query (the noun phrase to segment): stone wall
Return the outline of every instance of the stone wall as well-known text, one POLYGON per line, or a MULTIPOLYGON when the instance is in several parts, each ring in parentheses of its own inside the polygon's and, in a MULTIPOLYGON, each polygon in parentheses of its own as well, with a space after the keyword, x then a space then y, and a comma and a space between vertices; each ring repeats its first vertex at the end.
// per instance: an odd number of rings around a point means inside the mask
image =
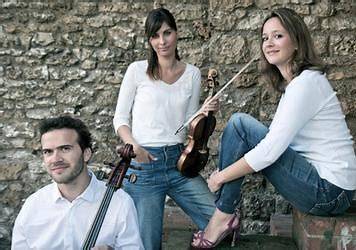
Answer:
MULTIPOLYGON (((25 198, 33 192, 50 181, 41 164, 37 126, 41 119, 65 113, 72 114, 86 121, 94 137, 96 150, 91 165, 95 168, 101 168, 103 160, 115 160, 114 149, 118 142, 113 129, 112 122, 117 96, 122 78, 129 63, 135 60, 144 59, 147 45, 144 37, 143 24, 148 11, 155 7, 162 6, 169 8, 176 17, 180 37, 178 46, 182 59, 201 68, 204 79, 210 67, 216 68, 220 74, 218 80, 222 86, 251 59, 259 53, 259 26, 271 8, 289 6, 301 14, 311 30, 319 53, 330 66, 328 76, 337 91, 346 115, 347 121, 354 137, 356 133, 356 62, 356 9, 350 0, 225 0, 218 1, 206 0, 166 0, 96 1, 52 0, 44 1, 9 0, 0 2, 0 246, 9 247, 13 222, 25 198)), ((257 81, 257 63, 253 63, 225 92, 221 101, 221 111, 217 114, 218 124, 210 142, 212 157, 203 173, 205 178, 217 165, 217 147, 219 136, 231 114, 238 111, 251 114, 268 125, 275 110, 278 96, 257 81)), ((254 174, 245 179, 243 206, 243 231, 249 233, 267 233, 269 229, 269 216, 274 213, 290 213, 290 207, 260 175, 254 174)), ((207 95, 203 92, 202 99, 207 95)))

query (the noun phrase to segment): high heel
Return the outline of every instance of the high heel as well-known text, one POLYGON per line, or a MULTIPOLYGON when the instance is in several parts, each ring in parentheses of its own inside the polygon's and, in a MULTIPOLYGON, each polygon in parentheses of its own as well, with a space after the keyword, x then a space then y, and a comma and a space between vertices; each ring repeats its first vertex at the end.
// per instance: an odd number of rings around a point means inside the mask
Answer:
POLYGON ((231 245, 232 247, 235 246, 236 239, 237 241, 239 237, 240 222, 240 218, 239 213, 235 213, 235 214, 227 224, 228 228, 224 231, 222 233, 215 242, 212 242, 204 238, 205 232, 203 231, 199 231, 195 234, 193 236, 193 241, 198 240, 199 241, 197 245, 192 245, 191 243, 191 249, 212 249, 222 242, 226 237, 232 233, 233 235, 231 245), (234 227, 233 224, 236 219, 237 219, 237 223, 234 227))
POLYGON ((239 240, 240 235, 239 224, 238 227, 233 230, 233 236, 231 244, 231 247, 234 247, 237 240, 239 240))

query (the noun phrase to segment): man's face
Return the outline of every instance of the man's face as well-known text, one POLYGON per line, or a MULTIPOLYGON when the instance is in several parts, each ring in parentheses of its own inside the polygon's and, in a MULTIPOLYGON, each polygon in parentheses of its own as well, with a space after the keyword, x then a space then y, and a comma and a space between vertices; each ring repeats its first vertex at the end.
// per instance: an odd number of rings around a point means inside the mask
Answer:
POLYGON ((43 160, 47 171, 54 181, 59 184, 66 184, 73 183, 77 178, 82 173, 86 163, 89 159, 91 155, 91 152, 89 148, 84 150, 83 152, 78 143, 78 135, 76 131, 72 129, 63 128, 50 131, 42 135, 41 140, 43 160))

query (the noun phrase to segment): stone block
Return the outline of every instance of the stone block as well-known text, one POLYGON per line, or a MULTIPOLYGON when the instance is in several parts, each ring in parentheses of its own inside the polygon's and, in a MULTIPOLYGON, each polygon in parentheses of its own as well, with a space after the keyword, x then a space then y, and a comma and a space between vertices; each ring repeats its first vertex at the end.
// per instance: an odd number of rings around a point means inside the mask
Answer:
POLYGON ((292 225, 293 221, 292 214, 272 214, 270 218, 270 235, 275 236, 287 237, 291 238, 292 236, 292 225))
POLYGON ((293 208, 293 228, 292 230, 293 238, 299 249, 304 250, 356 250, 356 201, 353 201, 351 207, 347 210, 345 214, 333 217, 322 217, 305 214, 293 208))

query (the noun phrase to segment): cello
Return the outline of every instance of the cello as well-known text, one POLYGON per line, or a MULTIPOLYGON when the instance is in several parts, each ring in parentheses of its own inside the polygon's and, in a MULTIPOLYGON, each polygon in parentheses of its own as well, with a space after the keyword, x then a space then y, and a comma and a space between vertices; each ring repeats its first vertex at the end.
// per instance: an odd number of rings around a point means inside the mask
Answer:
POLYGON ((88 250, 94 247, 102 225, 112 197, 114 193, 117 189, 121 188, 122 184, 124 178, 127 178, 129 182, 134 183, 136 180, 136 175, 132 174, 128 176, 126 174, 128 168, 133 166, 130 165, 131 161, 135 156, 132 145, 127 143, 124 147, 117 150, 120 155, 122 159, 120 160, 118 164, 108 163, 104 162, 104 164, 109 165, 112 169, 109 175, 107 183, 107 188, 98 210, 90 229, 87 234, 82 249, 84 250, 88 250))
MULTIPOLYGON (((188 142, 178 161, 177 165, 178 169, 183 175, 191 178, 198 176, 199 172, 204 168, 207 163, 209 156, 209 149, 207 145, 209 138, 214 131, 216 124, 216 119, 213 113, 213 111, 209 111, 207 116, 203 114, 200 114, 195 117, 190 124, 188 138, 188 142)), ((209 90, 209 97, 213 97, 215 93, 215 88, 218 84, 216 80, 218 74, 215 69, 210 69, 208 72, 207 82, 207 86, 209 90)))

